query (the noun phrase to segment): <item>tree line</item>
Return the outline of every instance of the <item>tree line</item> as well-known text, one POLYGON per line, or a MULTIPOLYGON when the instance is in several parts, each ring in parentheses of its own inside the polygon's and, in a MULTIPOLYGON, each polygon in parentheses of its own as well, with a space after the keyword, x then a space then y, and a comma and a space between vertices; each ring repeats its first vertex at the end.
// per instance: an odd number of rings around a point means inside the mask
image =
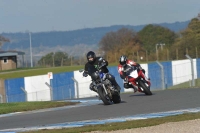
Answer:
MULTIPOLYGON (((139 32, 135 32, 134 30, 126 28, 122 28, 116 31, 109 32, 104 35, 98 44, 99 49, 96 54, 102 56, 107 59, 111 63, 117 63, 120 56, 125 55, 130 59, 132 59, 138 62, 146 62, 159 60, 160 61, 175 60, 186 59, 185 55, 187 54, 193 58, 198 58, 198 54, 200 47, 200 20, 196 18, 193 18, 188 25, 186 29, 176 33, 167 28, 158 25, 154 25, 150 24, 146 26, 141 30, 139 32)), ((50 53, 41 58, 38 62, 38 64, 46 64, 46 66, 55 66, 70 65, 74 64, 79 65, 85 62, 85 57, 73 58, 75 57, 69 57, 67 53, 58 52, 56 53, 50 53)))
POLYGON ((168 29, 161 26, 155 25, 150 24, 144 27, 141 31, 137 32, 126 28, 123 28, 115 32, 109 32, 103 37, 99 43, 99 51, 104 51, 104 55, 106 59, 110 62, 117 62, 119 57, 122 55, 126 55, 130 59, 138 61, 150 61, 161 60, 161 61, 181 59, 186 59, 185 55, 187 54, 193 58, 198 58, 198 54, 200 47, 200 20, 197 18, 193 18, 188 25, 186 29, 176 33, 168 29))

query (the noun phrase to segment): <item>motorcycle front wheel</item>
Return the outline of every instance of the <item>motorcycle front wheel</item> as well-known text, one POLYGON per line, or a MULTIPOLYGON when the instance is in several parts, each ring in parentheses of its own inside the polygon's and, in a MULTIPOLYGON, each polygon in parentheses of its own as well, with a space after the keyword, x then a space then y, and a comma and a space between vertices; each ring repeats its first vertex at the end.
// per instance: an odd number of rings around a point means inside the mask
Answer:
POLYGON ((98 89, 98 93, 101 99, 105 105, 108 105, 112 104, 111 100, 110 99, 106 94, 103 88, 104 87, 102 87, 98 89))
POLYGON ((140 87, 144 90, 142 91, 147 95, 152 95, 152 93, 149 88, 150 87, 147 87, 143 81, 140 81, 139 83, 140 87))

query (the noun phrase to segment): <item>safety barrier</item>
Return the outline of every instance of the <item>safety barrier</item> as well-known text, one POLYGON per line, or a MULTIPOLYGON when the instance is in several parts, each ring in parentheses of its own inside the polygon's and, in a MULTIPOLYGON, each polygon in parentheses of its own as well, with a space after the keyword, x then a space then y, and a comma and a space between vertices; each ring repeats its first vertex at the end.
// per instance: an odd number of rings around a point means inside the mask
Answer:
MULTIPOLYGON (((97 94, 89 89, 89 85, 91 82, 91 77, 83 77, 79 71, 75 71, 73 72, 69 72, 54 74, 50 78, 48 74, 44 75, 33 76, 27 77, 22 78, 8 79, 4 81, 5 88, 1 88, 0 93, 0 102, 13 102, 36 101, 45 101, 56 100, 72 99, 97 96, 95 95, 97 94)), ((179 87, 190 87, 197 86, 200 84, 197 79, 200 77, 200 59, 187 59, 183 60, 163 62, 155 62, 147 64, 140 64, 146 71, 146 76, 150 78, 152 86, 151 85, 151 90, 157 90, 174 88, 179 87), (193 65, 190 65, 192 61, 193 65)), ((111 74, 115 76, 116 80, 122 89, 121 88, 121 92, 127 92, 134 91, 131 89, 123 89, 123 82, 118 73, 117 66, 113 67, 108 67, 111 74)))

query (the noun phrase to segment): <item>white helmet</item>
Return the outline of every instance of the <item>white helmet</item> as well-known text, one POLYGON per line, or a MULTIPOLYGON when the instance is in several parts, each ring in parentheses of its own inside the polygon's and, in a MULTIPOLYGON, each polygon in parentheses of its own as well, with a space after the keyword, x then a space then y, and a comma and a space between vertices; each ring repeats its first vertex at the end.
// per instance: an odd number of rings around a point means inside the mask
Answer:
POLYGON ((127 59, 128 58, 124 55, 123 55, 119 58, 119 62, 122 66, 126 65, 127 59))

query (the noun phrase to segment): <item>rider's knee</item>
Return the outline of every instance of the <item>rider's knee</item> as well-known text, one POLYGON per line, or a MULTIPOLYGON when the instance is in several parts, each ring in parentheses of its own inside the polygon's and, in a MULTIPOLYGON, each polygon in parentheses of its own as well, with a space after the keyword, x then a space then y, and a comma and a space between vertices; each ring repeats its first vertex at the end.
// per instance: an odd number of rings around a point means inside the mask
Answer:
POLYGON ((129 83, 124 83, 124 88, 126 89, 131 88, 131 84, 130 86, 129 83))
POLYGON ((109 74, 107 74, 107 79, 109 79, 111 81, 115 80, 115 77, 113 75, 109 74))

